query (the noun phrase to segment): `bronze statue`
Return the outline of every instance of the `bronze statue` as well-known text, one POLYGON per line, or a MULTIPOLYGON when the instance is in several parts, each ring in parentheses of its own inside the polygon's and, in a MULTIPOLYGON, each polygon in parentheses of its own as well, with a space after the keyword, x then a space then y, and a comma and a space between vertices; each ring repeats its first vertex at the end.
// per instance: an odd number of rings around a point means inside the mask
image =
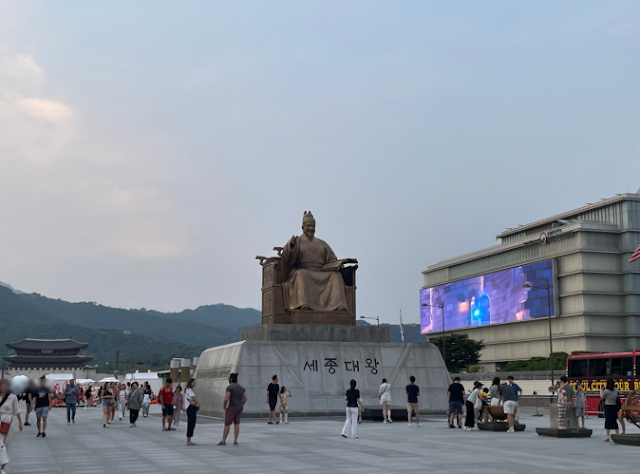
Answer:
POLYGON ((273 247, 278 255, 269 257, 257 256, 262 268, 262 324, 305 324, 348 325, 352 326, 356 324, 356 271, 358 267, 356 259, 338 259, 328 244, 322 240, 315 237, 315 220, 311 212, 304 212, 301 236, 294 236, 282 247, 273 247))
POLYGON ((299 236, 292 236, 283 249, 283 262, 288 271, 288 278, 283 284, 283 288, 286 310, 291 311, 297 309, 321 311, 347 311, 347 302, 345 292, 345 284, 340 271, 345 263, 357 263, 356 259, 338 259, 328 244, 322 240, 315 237, 315 220, 311 212, 305 212, 303 216, 302 225, 303 234, 299 236))

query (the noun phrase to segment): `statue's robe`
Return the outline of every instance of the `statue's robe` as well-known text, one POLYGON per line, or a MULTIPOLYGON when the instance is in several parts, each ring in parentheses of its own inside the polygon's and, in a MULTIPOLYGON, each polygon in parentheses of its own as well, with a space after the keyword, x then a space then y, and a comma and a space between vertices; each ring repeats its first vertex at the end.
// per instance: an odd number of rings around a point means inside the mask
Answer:
POLYGON ((343 261, 337 259, 334 253, 327 243, 317 238, 310 239, 303 234, 295 239, 295 246, 285 245, 283 253, 284 264, 289 268, 289 278, 283 284, 283 288, 286 310, 292 310, 302 308, 320 311, 346 310, 347 306, 344 280, 340 271, 343 261))

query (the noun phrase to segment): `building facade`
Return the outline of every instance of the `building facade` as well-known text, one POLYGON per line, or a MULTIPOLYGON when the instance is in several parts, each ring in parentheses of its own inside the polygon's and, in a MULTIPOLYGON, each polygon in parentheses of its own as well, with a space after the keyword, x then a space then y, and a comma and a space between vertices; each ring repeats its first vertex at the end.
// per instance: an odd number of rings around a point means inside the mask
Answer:
POLYGON ((95 374, 95 367, 86 367, 93 357, 84 354, 84 350, 88 347, 87 343, 77 341, 71 338, 65 339, 38 339, 26 338, 19 341, 5 344, 8 348, 14 350, 16 354, 5 356, 4 360, 9 364, 4 370, 5 375, 25 375, 31 378, 47 374, 64 373, 72 373, 79 378, 91 378, 87 375, 95 374))
POLYGON ((489 370, 499 369, 507 362, 549 355, 549 314, 551 318, 554 352, 591 351, 624 351, 640 348, 640 262, 628 263, 629 258, 640 242, 640 189, 637 194, 624 194, 509 230, 498 235, 498 245, 432 265, 423 273, 424 285, 421 291, 421 332, 429 336, 457 333, 468 334, 471 338, 484 340, 486 346, 482 354, 482 364, 489 370))

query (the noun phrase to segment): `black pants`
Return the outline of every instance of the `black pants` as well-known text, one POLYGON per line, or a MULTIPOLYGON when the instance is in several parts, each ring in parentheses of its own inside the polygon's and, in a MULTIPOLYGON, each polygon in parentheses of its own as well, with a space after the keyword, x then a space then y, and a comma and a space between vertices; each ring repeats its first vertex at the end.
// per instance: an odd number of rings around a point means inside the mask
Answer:
POLYGON ((467 400, 466 403, 466 408, 465 427, 473 428, 475 425, 475 417, 474 404, 471 402, 467 400))
POLYGON ((187 435, 186 433, 187 438, 193 437, 197 416, 197 407, 193 406, 194 405, 189 405, 187 409, 187 435))
POLYGON ((130 414, 129 419, 130 417, 130 424, 134 424, 137 420, 139 415, 139 409, 132 409, 130 408, 129 410, 130 414))

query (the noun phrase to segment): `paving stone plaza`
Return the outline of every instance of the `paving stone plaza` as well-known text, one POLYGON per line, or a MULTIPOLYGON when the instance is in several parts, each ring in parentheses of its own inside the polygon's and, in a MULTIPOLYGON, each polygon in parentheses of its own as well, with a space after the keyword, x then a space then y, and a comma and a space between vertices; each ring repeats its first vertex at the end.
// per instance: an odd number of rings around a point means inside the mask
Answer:
POLYGON ((37 438, 35 426, 26 427, 12 447, 11 474, 84 474, 104 472, 147 474, 172 473, 232 473, 236 474, 275 473, 334 474, 338 473, 367 474, 406 472, 417 469, 438 472, 510 474, 548 472, 608 472, 613 468, 620 472, 636 472, 640 448, 604 443, 603 419, 587 419, 587 426, 595 430, 591 439, 565 439, 541 438, 535 434, 535 426, 548 426, 548 416, 537 418, 524 413, 520 418, 527 426, 525 433, 466 432, 460 429, 448 429, 442 417, 427 417, 419 428, 399 422, 389 425, 364 421, 359 430, 360 439, 353 440, 340 438, 343 420, 338 418, 292 419, 290 425, 270 426, 261 420, 247 420, 242 426, 239 446, 216 447, 222 432, 222 421, 200 417, 194 439, 199 445, 191 447, 185 446, 186 421, 174 432, 162 432, 157 412, 139 422, 137 428, 130 428, 128 421, 115 421, 112 427, 103 429, 99 409, 78 410, 76 425, 67 426, 64 409, 53 409, 50 416, 48 435, 45 439, 37 438))

